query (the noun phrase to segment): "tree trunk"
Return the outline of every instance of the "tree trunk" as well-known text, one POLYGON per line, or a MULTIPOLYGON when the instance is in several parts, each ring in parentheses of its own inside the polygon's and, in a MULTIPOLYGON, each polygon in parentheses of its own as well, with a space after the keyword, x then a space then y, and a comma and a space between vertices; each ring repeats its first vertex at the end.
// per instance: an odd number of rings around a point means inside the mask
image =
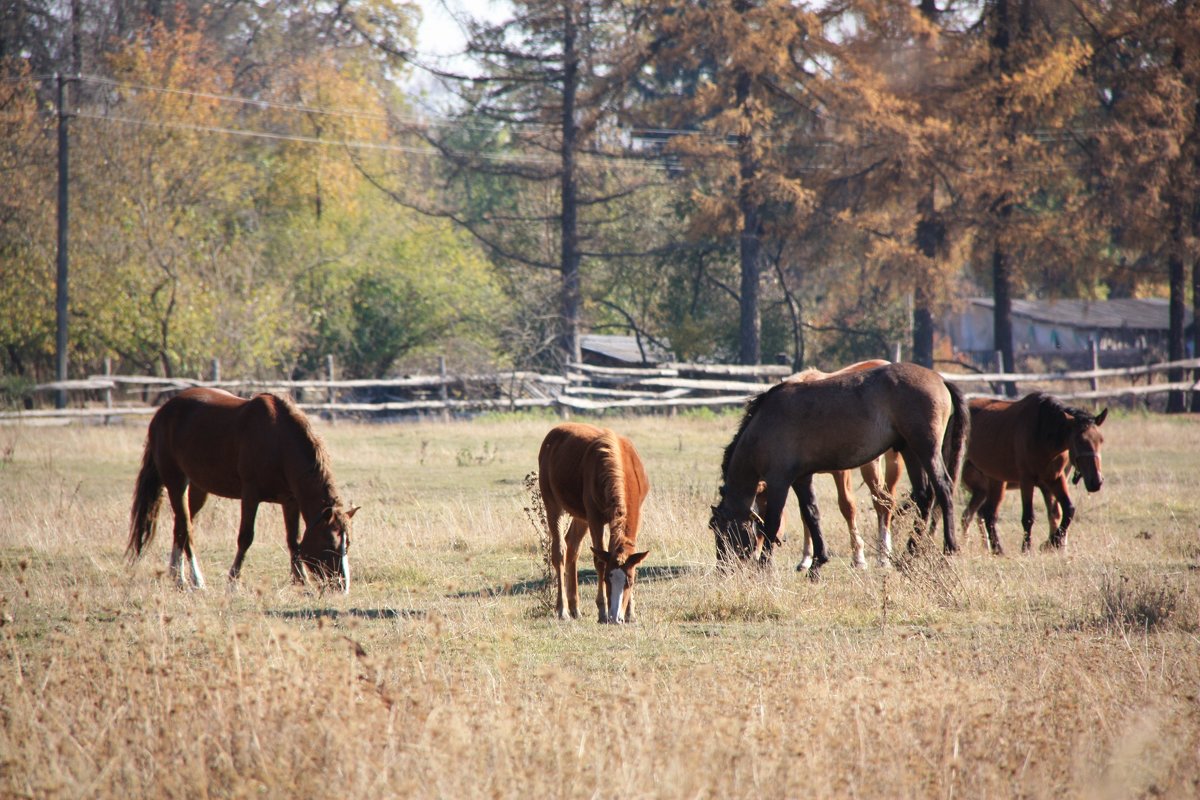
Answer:
MULTIPOLYGON (((914 287, 912 319, 912 361, 922 366, 932 369, 934 360, 934 321, 931 295, 926 281, 922 280, 914 287)), ((945 227, 936 216, 932 189, 918 201, 919 218, 916 226, 915 239, 919 251, 930 260, 936 260, 942 248, 945 237, 945 227)))
MULTIPOLYGON (((1015 372, 1015 365, 1012 318, 1011 273, 1008 255, 998 241, 993 247, 992 269, 994 304, 994 349, 1001 353, 1003 372, 1015 372)), ((1017 395, 1016 384, 1007 380, 1003 385, 1003 392, 1011 398, 1017 395)))
MULTIPOLYGON (((740 181, 738 205, 742 226, 740 240, 740 272, 739 363, 749 365, 759 364, 761 356, 761 323, 759 293, 761 266, 760 209, 752 191, 758 175, 758 164, 753 154, 753 133, 746 133, 739 136, 738 150, 740 181)), ((751 76, 744 72, 737 79, 737 102, 745 114, 751 86, 751 76)), ((747 130, 753 129, 747 123, 747 130)))
POLYGON ((576 48, 576 25, 571 9, 567 6, 563 34, 563 65, 561 169, 561 268, 562 294, 561 298, 562 330, 561 346, 565 362, 579 362, 581 358, 579 335, 581 296, 580 261, 578 246, 578 198, 576 153, 578 132, 575 116, 576 95, 578 90, 578 54, 576 48))
MULTIPOLYGON (((1183 255, 1183 211, 1177 208, 1174 215, 1176 220, 1171 233, 1172 244, 1168 258, 1169 305, 1168 361, 1183 360, 1185 351, 1184 342, 1185 300, 1185 267, 1183 255)), ((1167 413, 1182 413, 1185 409, 1184 394, 1181 390, 1168 392, 1167 413)), ((1167 380, 1172 383, 1183 381, 1184 370, 1176 368, 1167 371, 1167 380)))

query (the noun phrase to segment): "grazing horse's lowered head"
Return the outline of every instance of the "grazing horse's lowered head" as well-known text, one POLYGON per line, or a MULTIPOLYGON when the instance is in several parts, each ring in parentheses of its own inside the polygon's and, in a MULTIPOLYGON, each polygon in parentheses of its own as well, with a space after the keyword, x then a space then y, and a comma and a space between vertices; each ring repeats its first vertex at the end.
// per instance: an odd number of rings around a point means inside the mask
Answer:
POLYGON ((738 561, 747 561, 753 558, 760 558, 765 562, 766 558, 764 529, 761 518, 750 509, 744 514, 739 514, 730 507, 725 496, 724 485, 720 490, 721 498, 718 505, 712 506, 709 527, 714 533, 718 566, 725 571, 738 561))
POLYGON ((629 607, 632 601, 633 588, 636 581, 636 572, 638 565, 648 556, 649 551, 637 552, 625 557, 620 556, 616 550, 608 551, 593 548, 593 555, 598 568, 598 575, 607 588, 608 607, 607 622, 611 624, 621 624, 625 623, 629 607))
POLYGON ((1107 417, 1108 409, 1095 416, 1085 410, 1068 407, 1067 412, 1072 420, 1068 441, 1068 453, 1073 473, 1072 484, 1078 484, 1082 479, 1089 494, 1099 491, 1103 484, 1100 452, 1103 442, 1103 436, 1099 429, 1107 417))
POLYGON ((347 509, 335 504, 323 510, 319 517, 306 527, 299 545, 299 560, 311 574, 319 580, 333 584, 347 594, 350 588, 350 574, 348 557, 351 535, 351 520, 359 508, 355 506, 347 509))

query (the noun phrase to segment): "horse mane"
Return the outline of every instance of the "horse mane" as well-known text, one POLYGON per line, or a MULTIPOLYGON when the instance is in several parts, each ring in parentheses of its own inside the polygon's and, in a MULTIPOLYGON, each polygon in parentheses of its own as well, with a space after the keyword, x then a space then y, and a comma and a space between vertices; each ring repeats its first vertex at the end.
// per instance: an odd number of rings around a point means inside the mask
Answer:
POLYGON ((721 463, 721 474, 722 482, 725 483, 728 468, 739 441, 752 419, 768 396, 791 383, 790 379, 776 385, 752 398, 747 402, 744 414, 732 439, 724 450, 721 463))
MULTIPOLYGON (((604 429, 595 444, 603 469, 597 479, 602 482, 602 495, 606 499, 611 511, 609 522, 610 533, 620 531, 623 538, 628 514, 625 487, 625 475, 621 444, 616 434, 610 430, 604 429)), ((610 549, 614 549, 614 544, 610 542, 610 549)))
POLYGON ((1065 405, 1061 400, 1043 392, 1034 392, 1029 397, 1034 397, 1038 410, 1036 431, 1039 438, 1052 442, 1056 445, 1065 445, 1072 425, 1063 419, 1063 415, 1068 415, 1085 426, 1095 423, 1095 416, 1086 410, 1065 405))
POLYGON ((286 418, 297 429, 304 456, 311 461, 311 474, 328 490, 329 496, 334 506, 341 505, 333 476, 330 456, 322 438, 313 428, 308 418, 289 396, 267 393, 273 401, 279 416, 286 418))

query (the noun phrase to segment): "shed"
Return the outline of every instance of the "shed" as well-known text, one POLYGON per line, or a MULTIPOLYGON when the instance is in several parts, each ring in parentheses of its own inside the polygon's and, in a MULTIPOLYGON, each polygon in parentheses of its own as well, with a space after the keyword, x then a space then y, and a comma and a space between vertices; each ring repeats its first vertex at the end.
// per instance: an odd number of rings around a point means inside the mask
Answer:
POLYGON ((612 335, 588 334, 580 337, 580 346, 584 363, 598 366, 621 367, 654 365, 672 360, 672 354, 663 348, 642 338, 640 348, 636 337, 629 335, 612 335))
MULTIPOLYGON (((1090 355, 1091 342, 1095 340, 1107 363, 1165 358, 1169 329, 1169 302, 1161 297, 1140 299, 1091 300, 1079 299, 1039 300, 1012 300, 1012 313, 1015 350, 1018 356, 1061 357, 1068 361, 1077 361, 1080 356, 1090 355)), ((994 355, 994 300, 990 298, 970 298, 963 309, 946 316, 945 327, 955 350, 980 363, 991 363, 994 355)), ((1190 329, 1194 322, 1190 309, 1185 316, 1185 327, 1190 329)))

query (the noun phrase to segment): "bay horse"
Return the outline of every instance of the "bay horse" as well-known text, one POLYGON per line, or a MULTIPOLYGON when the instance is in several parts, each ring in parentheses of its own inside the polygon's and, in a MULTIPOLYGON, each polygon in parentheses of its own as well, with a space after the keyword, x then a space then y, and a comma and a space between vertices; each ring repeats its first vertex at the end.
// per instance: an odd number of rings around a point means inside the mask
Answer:
POLYGON ((803 520, 813 537, 813 559, 808 575, 818 580, 820 567, 828 561, 811 482, 814 473, 857 468, 891 449, 902 453, 912 487, 912 496, 921 518, 921 534, 927 529, 935 500, 941 511, 945 553, 955 552, 953 497, 970 424, 962 392, 933 371, 912 363, 896 363, 807 383, 782 382, 752 399, 722 459, 720 501, 712 510, 710 526, 715 535, 719 563, 759 557, 763 549, 780 543, 778 532, 789 489, 796 492, 803 520), (766 501, 761 534, 755 528, 751 511, 759 481, 766 482, 766 501))
MULTIPOLYGON (((875 459, 860 466, 859 470, 870 494, 877 521, 878 550, 877 561, 879 566, 887 565, 892 550, 891 539, 891 523, 895 507, 895 493, 903 461, 895 450, 887 450, 883 456, 884 472, 881 480, 880 459, 875 459)), ((836 470, 826 473, 833 477, 838 497, 839 509, 848 526, 852 551, 852 564, 859 568, 867 568, 863 541, 857 528, 857 507, 853 497, 853 470, 836 470)), ((805 383, 883 366, 892 363, 880 358, 855 363, 833 372, 824 372, 814 368, 805 369, 786 378, 785 382, 805 383)), ((807 569, 812 563, 812 538, 808 528, 804 525, 804 550, 798 569, 807 569)), ((759 489, 764 501, 760 508, 765 508, 765 488, 759 489)))
POLYGON ((1017 401, 976 398, 970 402, 971 430, 963 481, 972 492, 964 517, 964 527, 969 524, 971 516, 977 510, 986 530, 990 550, 998 555, 1003 552, 995 527, 997 509, 1008 487, 1016 485, 1020 489, 1022 501, 1023 552, 1031 549, 1031 531, 1034 520, 1032 497, 1035 486, 1042 492, 1050 525, 1048 547, 1060 548, 1066 543, 1067 531, 1076 512, 1069 496, 1066 473, 1069 466, 1074 470, 1074 484, 1082 479, 1089 494, 1099 491, 1103 483, 1100 454, 1104 439, 1099 429, 1107 417, 1107 408, 1097 415, 1078 408, 1068 407, 1055 397, 1042 392, 1034 392, 1017 401))
POLYGON ((127 555, 135 562, 155 536, 164 486, 174 515, 174 542, 170 562, 170 574, 180 585, 204 588, 205 583, 193 549, 193 520, 210 494, 242 501, 237 553, 229 572, 230 581, 236 581, 254 536, 255 517, 260 502, 278 503, 282 506, 293 581, 303 583, 306 568, 321 579, 337 582, 346 593, 350 584, 348 557, 351 521, 358 507, 345 508, 335 487, 327 451, 301 410, 288 398, 268 393, 246 400, 219 389, 191 387, 168 401, 152 416, 133 497, 127 555), (305 520, 304 538, 300 538, 299 518, 305 520))
POLYGON ((550 560, 556 576, 556 612, 559 619, 578 618, 578 556, 582 538, 590 531, 598 585, 596 601, 599 623, 635 622, 633 595, 637 567, 650 551, 635 552, 642 504, 651 486, 633 442, 608 429, 580 423, 563 423, 550 430, 540 446, 538 478, 550 537, 550 560), (572 518, 565 539, 565 562, 559 520, 565 514, 572 518), (604 546, 604 526, 609 530, 608 548, 604 546))

